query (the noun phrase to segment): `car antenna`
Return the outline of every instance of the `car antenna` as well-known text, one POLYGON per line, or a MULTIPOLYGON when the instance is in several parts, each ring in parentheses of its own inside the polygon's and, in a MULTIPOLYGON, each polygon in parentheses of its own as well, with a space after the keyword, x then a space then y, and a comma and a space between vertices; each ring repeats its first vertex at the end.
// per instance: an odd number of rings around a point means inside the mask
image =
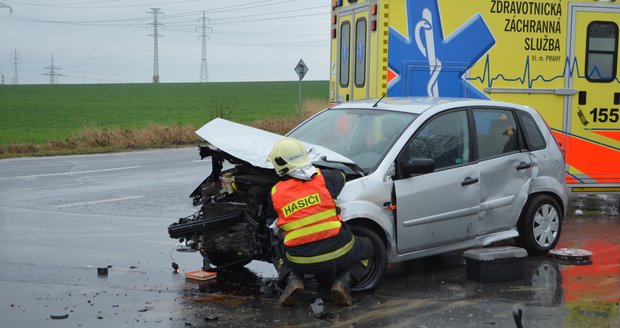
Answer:
POLYGON ((385 98, 385 95, 384 95, 371 107, 374 108, 378 105, 379 102, 385 98))

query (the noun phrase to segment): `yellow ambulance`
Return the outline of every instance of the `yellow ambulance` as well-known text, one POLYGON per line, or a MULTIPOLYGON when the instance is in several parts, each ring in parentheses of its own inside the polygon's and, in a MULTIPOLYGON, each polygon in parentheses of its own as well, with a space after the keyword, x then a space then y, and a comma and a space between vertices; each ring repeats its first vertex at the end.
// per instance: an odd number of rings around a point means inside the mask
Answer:
POLYGON ((333 0, 331 18, 330 102, 334 104, 357 99, 407 96, 483 98, 524 104, 536 109, 542 114, 566 152, 567 182, 571 191, 586 193, 620 192, 620 87, 618 45, 620 18, 620 3, 614 1, 576 0, 333 0))

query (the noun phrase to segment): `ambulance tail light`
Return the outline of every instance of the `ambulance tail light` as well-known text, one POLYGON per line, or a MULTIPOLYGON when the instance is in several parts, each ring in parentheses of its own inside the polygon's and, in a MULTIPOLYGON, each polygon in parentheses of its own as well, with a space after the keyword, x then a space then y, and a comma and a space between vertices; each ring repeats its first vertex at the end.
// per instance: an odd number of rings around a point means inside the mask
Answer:
POLYGON ((372 15, 376 15, 377 13, 377 4, 373 4, 371 7, 371 13, 372 15))
POLYGON ((333 31, 332 32, 331 34, 332 38, 336 38, 336 36, 337 32, 335 28, 331 30, 333 31))
POLYGON ((371 22, 370 26, 370 30, 372 31, 376 31, 377 21, 373 19, 371 22))

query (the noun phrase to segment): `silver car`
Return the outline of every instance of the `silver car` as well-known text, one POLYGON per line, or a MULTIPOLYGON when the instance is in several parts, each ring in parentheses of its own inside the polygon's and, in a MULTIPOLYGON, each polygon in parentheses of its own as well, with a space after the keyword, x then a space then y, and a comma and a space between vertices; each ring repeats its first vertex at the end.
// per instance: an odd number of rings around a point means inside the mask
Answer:
MULTIPOLYGON (((478 246, 513 238, 531 254, 544 254, 558 243, 567 206, 567 194, 563 153, 540 115, 529 107, 496 101, 428 98, 384 98, 346 103, 322 111, 301 124, 287 135, 305 142, 314 163, 321 167, 342 169, 347 175, 348 181, 338 198, 343 219, 348 222, 355 234, 369 237, 376 252, 356 290, 375 288, 380 282, 388 264, 478 246)), ((223 120, 217 118, 196 132, 210 144, 202 150, 203 155, 231 162, 236 166, 227 173, 235 179, 237 194, 242 194, 242 185, 255 187, 262 184, 267 188, 277 181, 266 158, 272 146, 281 136, 223 120)), ((223 201, 214 199, 205 189, 219 190, 223 170, 216 165, 212 174, 193 194, 195 204, 203 206, 200 213, 172 225, 177 228, 203 222, 202 229, 184 233, 170 233, 171 237, 189 239, 192 247, 202 250, 207 264, 230 266, 231 255, 239 250, 233 249, 225 256, 215 251, 218 243, 207 241, 218 236, 217 226, 205 230, 203 221, 216 220, 222 216, 206 214, 215 204, 234 203, 230 199, 223 201)), ((240 195, 234 202, 249 205, 237 211, 236 224, 246 224, 235 231, 255 231, 270 223, 270 218, 260 218, 261 210, 247 211, 264 205, 259 201, 250 205, 246 196, 240 195)), ((253 259, 272 261, 274 255, 268 251, 274 240, 258 241, 266 251, 258 253, 250 250, 234 259, 242 265, 253 259)), ((244 247, 254 249, 259 234, 255 233, 244 247)))

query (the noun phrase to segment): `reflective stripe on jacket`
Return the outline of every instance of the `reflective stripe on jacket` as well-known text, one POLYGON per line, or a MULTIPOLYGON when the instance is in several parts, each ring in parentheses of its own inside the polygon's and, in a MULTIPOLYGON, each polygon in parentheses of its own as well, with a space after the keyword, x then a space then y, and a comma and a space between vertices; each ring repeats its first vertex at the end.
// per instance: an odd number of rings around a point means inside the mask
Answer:
POLYGON ((337 259, 343 256, 352 250, 355 244, 355 240, 354 236, 351 236, 351 240, 346 244, 342 247, 334 251, 318 255, 312 256, 295 256, 288 253, 290 252, 286 252, 286 257, 290 262, 298 264, 314 264, 323 262, 330 261, 337 259))
POLYGON ((278 216, 277 226, 285 232, 284 245, 290 247, 306 244, 325 239, 336 235, 340 232, 341 220, 336 211, 336 205, 330 193, 326 187, 323 175, 319 169, 310 181, 305 181, 294 178, 278 182, 272 189, 272 201, 278 216))

